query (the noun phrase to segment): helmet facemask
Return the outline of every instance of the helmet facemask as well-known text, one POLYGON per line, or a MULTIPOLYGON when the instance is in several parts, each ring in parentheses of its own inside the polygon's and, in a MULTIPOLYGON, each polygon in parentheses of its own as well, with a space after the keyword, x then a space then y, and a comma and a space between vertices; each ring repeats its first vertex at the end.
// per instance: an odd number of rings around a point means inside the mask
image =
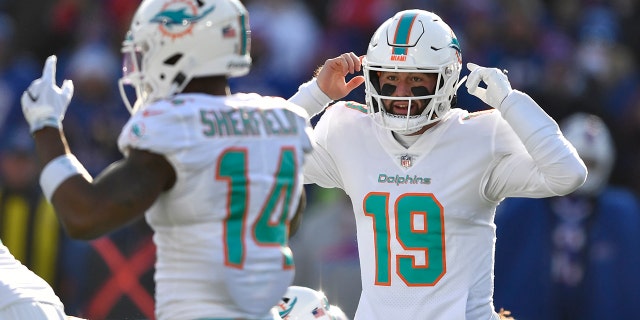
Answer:
POLYGON ((157 47, 146 42, 136 43, 132 39, 128 39, 123 42, 122 52, 123 56, 123 76, 119 81, 119 85, 121 96, 127 108, 132 114, 148 102, 168 97, 181 92, 191 79, 184 73, 180 71, 186 69, 183 53, 177 52, 160 62, 148 61, 158 56, 152 51, 157 47), (137 98, 132 106, 123 88, 128 85, 133 87, 137 98), (147 71, 144 66, 149 66, 155 65, 156 72, 154 73, 147 71))
POLYGON ((427 125, 438 121, 448 112, 452 105, 452 100, 455 104, 455 95, 445 89, 457 86, 458 79, 450 76, 446 78, 441 75, 454 72, 443 70, 401 70, 370 66, 368 66, 369 71, 364 73, 365 79, 365 92, 367 99, 367 103, 373 111, 370 115, 375 119, 376 123, 395 132, 402 134, 410 134, 415 132, 427 125), (412 96, 392 96, 396 88, 384 88, 391 85, 385 85, 381 88, 378 73, 383 72, 396 72, 417 73, 418 72, 423 73, 436 74, 436 83, 432 93, 429 88, 423 86, 411 87, 412 96), (395 114, 388 111, 384 106, 385 101, 382 100, 391 101, 408 101, 407 114, 395 114), (424 109, 419 114, 411 115, 413 109, 419 107, 419 101, 423 101, 424 109))

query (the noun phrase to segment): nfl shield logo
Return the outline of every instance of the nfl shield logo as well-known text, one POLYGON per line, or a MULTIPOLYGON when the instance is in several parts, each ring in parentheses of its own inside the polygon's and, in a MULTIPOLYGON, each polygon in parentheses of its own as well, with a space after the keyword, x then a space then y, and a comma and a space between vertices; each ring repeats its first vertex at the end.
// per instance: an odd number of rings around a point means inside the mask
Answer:
POLYGON ((403 167, 407 168, 412 166, 412 157, 409 155, 402 155, 400 159, 400 160, 402 167, 403 167))

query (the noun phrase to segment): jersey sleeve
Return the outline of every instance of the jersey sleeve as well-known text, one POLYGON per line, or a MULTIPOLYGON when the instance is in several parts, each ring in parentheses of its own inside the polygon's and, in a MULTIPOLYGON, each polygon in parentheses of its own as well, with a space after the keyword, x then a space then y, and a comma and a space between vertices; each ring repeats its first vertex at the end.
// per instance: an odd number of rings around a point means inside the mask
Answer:
POLYGON ((331 132, 335 129, 334 122, 334 117, 338 116, 340 109, 344 109, 343 102, 339 102, 325 109, 316 124, 311 135, 313 150, 306 160, 304 168, 305 183, 309 184, 314 183, 325 188, 335 188, 333 187, 343 188, 343 183, 341 179, 336 164, 329 151, 331 138, 337 132, 331 132))
POLYGON ((286 110, 295 114, 297 118, 296 126, 301 129, 300 140, 301 138, 300 144, 305 154, 307 154, 311 152, 313 148, 311 142, 311 138, 313 134, 311 126, 309 121, 310 117, 306 109, 288 100, 278 97, 270 97, 276 105, 284 106, 286 110))
POLYGON ((139 149, 163 155, 170 160, 180 152, 194 144, 195 140, 193 127, 195 115, 188 108, 180 108, 172 105, 167 101, 163 101, 158 103, 151 105, 133 115, 123 128, 118 140, 118 145, 121 152, 127 156, 130 149, 139 149))
POLYGON ((565 195, 577 189, 584 181, 586 177, 586 168, 573 146, 564 138, 556 122, 550 117, 527 95, 516 91, 509 96, 505 102, 508 108, 503 108, 502 119, 498 120, 495 130, 495 143, 497 159, 486 178, 484 193, 487 198, 494 200, 499 200, 505 197, 530 197, 535 198, 565 195))

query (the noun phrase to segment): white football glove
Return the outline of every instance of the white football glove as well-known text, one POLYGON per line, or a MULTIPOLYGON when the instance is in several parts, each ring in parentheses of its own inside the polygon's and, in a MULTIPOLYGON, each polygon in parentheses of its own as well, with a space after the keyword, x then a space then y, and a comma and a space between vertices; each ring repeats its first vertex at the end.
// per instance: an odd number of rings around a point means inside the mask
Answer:
POLYGON ((74 87, 71 80, 64 80, 61 87, 57 87, 55 81, 57 56, 53 55, 47 58, 43 71, 42 77, 33 81, 21 97, 22 110, 26 120, 29 124, 31 133, 46 126, 61 128, 63 119, 67 108, 73 95, 74 87))
POLYGON ((503 101, 513 90, 505 73, 496 68, 487 68, 479 66, 473 63, 467 63, 467 68, 471 71, 466 82, 466 86, 469 93, 477 97, 490 106, 494 108, 498 109, 503 101), (486 84, 486 88, 479 87, 481 80, 486 84))

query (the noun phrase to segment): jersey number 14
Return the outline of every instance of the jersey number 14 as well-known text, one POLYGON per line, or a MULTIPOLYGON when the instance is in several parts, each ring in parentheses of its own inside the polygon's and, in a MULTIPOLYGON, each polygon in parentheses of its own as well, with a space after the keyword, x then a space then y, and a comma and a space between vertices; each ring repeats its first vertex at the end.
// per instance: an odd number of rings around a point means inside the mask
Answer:
POLYGON ((228 202, 229 206, 227 219, 225 221, 225 237, 226 265, 242 269, 246 255, 245 232, 252 232, 251 239, 255 240, 256 245, 266 247, 279 247, 283 257, 283 265, 285 269, 293 268, 293 260, 291 252, 287 245, 288 229, 288 219, 293 203, 298 199, 293 197, 297 171, 295 150, 291 148, 282 148, 280 154, 280 160, 274 174, 274 183, 262 205, 258 216, 254 221, 250 221, 248 211, 250 183, 247 171, 248 165, 247 161, 248 157, 246 149, 229 149, 221 155, 217 171, 216 179, 227 181, 229 188, 228 202), (278 218, 273 222, 272 217, 278 218))

